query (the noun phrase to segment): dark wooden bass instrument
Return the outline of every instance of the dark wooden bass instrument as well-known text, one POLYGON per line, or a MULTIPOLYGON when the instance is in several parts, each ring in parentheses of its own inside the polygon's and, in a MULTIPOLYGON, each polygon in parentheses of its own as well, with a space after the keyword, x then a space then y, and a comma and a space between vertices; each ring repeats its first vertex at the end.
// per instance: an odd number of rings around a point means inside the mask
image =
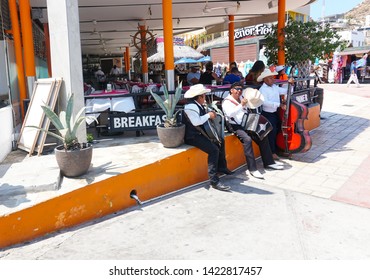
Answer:
POLYGON ((304 129, 304 120, 307 119, 308 114, 308 110, 306 106, 296 101, 291 99, 291 86, 289 82, 288 87, 286 102, 286 110, 279 110, 280 117, 282 121, 281 130, 277 135, 276 143, 279 149, 285 156, 289 156, 294 153, 305 152, 311 148, 312 144, 311 138, 308 131, 304 129))

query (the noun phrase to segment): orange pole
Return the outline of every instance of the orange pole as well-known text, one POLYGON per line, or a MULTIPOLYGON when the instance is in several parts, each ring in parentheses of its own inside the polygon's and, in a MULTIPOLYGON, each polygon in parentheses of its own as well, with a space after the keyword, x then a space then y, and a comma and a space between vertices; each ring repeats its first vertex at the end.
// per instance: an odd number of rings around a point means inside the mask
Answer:
POLYGON ((127 72, 127 63, 126 52, 123 52, 124 66, 125 71, 127 72))
POLYGON ((25 79, 24 68, 22 53, 22 45, 20 33, 20 29, 17 9, 17 5, 16 0, 9 0, 9 6, 13 37, 14 41, 15 54, 17 71, 18 75, 18 81, 20 96, 20 101, 21 115, 24 119, 25 113, 23 103, 24 99, 27 99, 27 95, 25 79))
POLYGON ((146 73, 147 74, 148 74, 148 70, 147 55, 147 47, 145 37, 146 39, 146 26, 144 25, 140 25, 139 28, 140 28, 141 44, 141 48, 142 66, 142 73, 144 78, 146 73))
POLYGON ((50 39, 49 32, 48 23, 44 23, 43 26, 44 28, 45 40, 46 56, 48 69, 48 73, 49 77, 52 77, 51 60, 50 43, 50 39))
POLYGON ((130 54, 129 47, 126 47, 126 56, 125 60, 127 60, 127 64, 126 68, 127 66, 126 70, 129 74, 130 70, 130 54))
POLYGON ((24 49, 25 72, 27 77, 35 77, 36 75, 34 56, 35 57, 34 51, 33 34, 32 29, 31 10, 29 0, 19 0, 20 15, 21 21, 22 37, 24 49))
POLYGON ((229 20, 228 28, 229 34, 229 64, 235 61, 235 49, 234 32, 235 25, 234 20, 234 15, 230 15, 228 16, 229 20))
POLYGON ((174 57, 173 34, 173 27, 172 0, 162 0, 163 29, 164 43, 164 53, 165 69, 165 73, 167 89, 171 91, 175 89, 175 82, 174 61, 174 57))
POLYGON ((170 0, 162 0, 163 25, 164 45, 165 66, 165 70, 174 70, 174 57, 173 38, 172 5, 172 1, 170 0))
POLYGON ((282 32, 285 26, 285 17, 286 1, 284 0, 278 0, 278 46, 278 65, 285 65, 285 37, 283 33, 282 32))

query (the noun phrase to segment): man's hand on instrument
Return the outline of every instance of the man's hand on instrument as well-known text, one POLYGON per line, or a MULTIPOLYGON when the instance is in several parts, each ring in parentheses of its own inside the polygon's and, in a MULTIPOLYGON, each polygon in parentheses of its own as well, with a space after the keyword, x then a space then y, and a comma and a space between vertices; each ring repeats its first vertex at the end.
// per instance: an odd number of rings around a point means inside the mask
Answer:
POLYGON ((216 114, 216 113, 212 111, 213 112, 208 112, 208 113, 210 117, 210 119, 215 119, 217 115, 216 114))
POLYGON ((244 108, 246 105, 248 100, 245 98, 244 98, 241 100, 241 104, 244 108))
POLYGON ((294 80, 292 77, 288 79, 288 84, 289 82, 292 86, 293 85, 295 81, 294 80))

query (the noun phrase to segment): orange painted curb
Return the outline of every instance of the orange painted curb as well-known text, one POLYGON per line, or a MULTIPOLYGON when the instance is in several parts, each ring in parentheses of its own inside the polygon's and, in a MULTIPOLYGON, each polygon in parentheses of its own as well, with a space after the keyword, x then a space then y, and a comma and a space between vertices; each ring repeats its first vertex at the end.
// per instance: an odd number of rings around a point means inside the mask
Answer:
MULTIPOLYGON (((33 206, 5 216, 0 217, 0 248, 2 248, 30 240, 61 229, 77 225, 133 206, 137 203, 129 196, 134 190, 141 201, 145 201, 186 187, 204 181, 208 179, 207 171, 206 154, 195 147, 188 150, 142 167, 81 188, 33 206)), ((234 136, 227 136, 225 140, 228 166, 232 170, 246 163, 241 142, 234 136)), ((254 150, 259 154, 258 146, 254 145, 254 150)))

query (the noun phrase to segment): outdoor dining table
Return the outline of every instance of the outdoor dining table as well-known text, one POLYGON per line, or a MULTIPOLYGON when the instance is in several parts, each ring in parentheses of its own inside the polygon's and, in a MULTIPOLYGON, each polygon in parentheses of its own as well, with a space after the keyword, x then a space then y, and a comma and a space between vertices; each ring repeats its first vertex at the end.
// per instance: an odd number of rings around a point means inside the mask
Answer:
POLYGON ((163 85, 159 83, 146 83, 140 82, 126 81, 122 81, 118 80, 113 82, 120 87, 127 85, 127 84, 132 87, 134 86, 138 86, 140 88, 147 88, 149 86, 157 86, 155 87, 159 88, 163 85))
POLYGON ((135 105, 133 97, 129 95, 130 91, 123 89, 117 89, 108 92, 105 90, 99 90, 89 95, 85 96, 86 116, 86 120, 87 124, 93 123, 96 118, 103 112, 107 110, 119 112, 123 112, 127 113, 135 109, 135 105))

